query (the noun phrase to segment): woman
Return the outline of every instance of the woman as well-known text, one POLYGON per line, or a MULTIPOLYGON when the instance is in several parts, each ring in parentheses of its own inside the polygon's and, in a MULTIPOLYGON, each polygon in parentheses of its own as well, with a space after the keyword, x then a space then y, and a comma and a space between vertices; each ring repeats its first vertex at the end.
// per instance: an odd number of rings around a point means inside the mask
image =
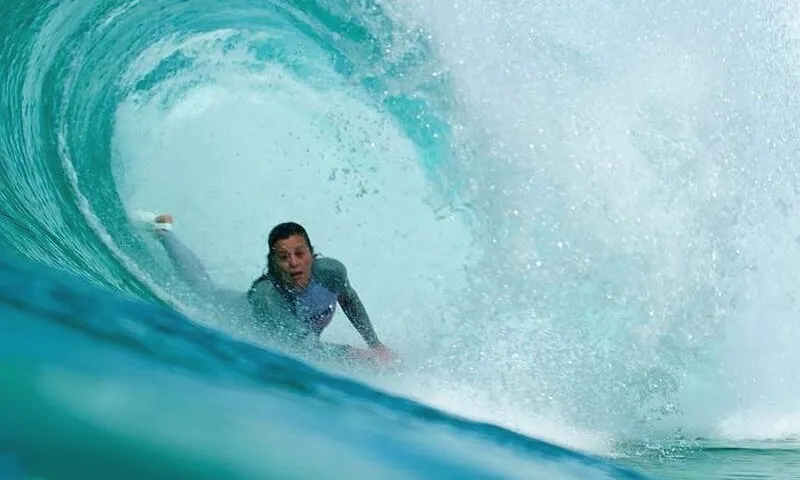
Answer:
MULTIPOLYGON (((274 226, 268 237, 267 272, 254 281, 246 296, 255 322, 266 329, 269 335, 286 347, 319 356, 341 359, 354 358, 383 363, 394 359, 393 353, 380 342, 359 296, 350 284, 345 266, 337 260, 316 255, 306 230, 298 223, 288 222, 274 226), (323 344, 319 336, 331 322, 337 303, 371 349, 364 350, 344 345, 323 344)), ((170 214, 156 215, 153 222, 158 238, 178 270, 199 293, 222 298, 231 298, 231 292, 216 288, 197 257, 171 233, 173 220, 170 214)))

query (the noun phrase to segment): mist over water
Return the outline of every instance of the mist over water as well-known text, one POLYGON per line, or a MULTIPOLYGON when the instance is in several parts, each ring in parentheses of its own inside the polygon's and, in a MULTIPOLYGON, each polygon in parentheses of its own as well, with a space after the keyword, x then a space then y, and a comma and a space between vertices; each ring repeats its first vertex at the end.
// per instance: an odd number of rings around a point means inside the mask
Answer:
POLYGON ((792 214, 797 200, 796 135, 796 7, 780 3, 743 2, 735 7, 684 2, 612 4, 579 3, 538 5, 476 2, 406 2, 404 13, 426 27, 452 80, 460 111, 468 112, 461 125, 472 131, 457 145, 473 216, 481 219, 476 233, 484 253, 472 299, 478 298, 469 330, 482 332, 472 337, 503 339, 467 349, 504 399, 526 406, 525 412, 557 410, 574 425, 609 433, 615 438, 668 439, 700 436, 731 438, 784 438, 798 435, 794 402, 798 374, 792 345, 796 312, 797 222, 792 214))

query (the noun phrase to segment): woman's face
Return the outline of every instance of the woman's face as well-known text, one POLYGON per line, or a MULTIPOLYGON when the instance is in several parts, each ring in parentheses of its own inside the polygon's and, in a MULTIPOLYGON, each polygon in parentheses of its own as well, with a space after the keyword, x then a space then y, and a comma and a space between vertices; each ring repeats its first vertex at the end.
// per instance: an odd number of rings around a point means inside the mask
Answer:
POLYGON ((274 257, 277 266, 283 283, 298 289, 305 288, 310 281, 313 256, 310 247, 306 242, 304 236, 296 234, 282 240, 278 240, 273 247, 274 257))

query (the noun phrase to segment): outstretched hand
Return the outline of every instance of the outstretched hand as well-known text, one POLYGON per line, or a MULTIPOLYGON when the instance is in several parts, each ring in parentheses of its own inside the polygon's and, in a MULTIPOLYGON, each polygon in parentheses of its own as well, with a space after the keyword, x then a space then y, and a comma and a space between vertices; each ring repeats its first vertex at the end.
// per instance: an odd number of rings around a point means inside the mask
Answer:
POLYGON ((373 356, 378 362, 386 364, 395 362, 400 360, 396 353, 384 345, 382 344, 371 349, 373 356))
POLYGON ((399 362, 400 360, 399 356, 393 351, 384 345, 381 344, 367 349, 357 349, 352 352, 362 361, 365 361, 372 364, 384 366, 399 362))

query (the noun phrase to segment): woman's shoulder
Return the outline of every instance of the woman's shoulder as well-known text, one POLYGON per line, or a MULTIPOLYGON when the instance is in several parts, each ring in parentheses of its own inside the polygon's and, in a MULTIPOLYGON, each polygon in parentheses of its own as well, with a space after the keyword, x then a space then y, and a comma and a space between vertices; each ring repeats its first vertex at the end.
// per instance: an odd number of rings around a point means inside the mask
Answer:
POLYGON ((326 287, 339 292, 347 283, 347 271, 345 265, 340 261, 334 258, 328 257, 319 257, 314 260, 313 268, 314 278, 326 287))

